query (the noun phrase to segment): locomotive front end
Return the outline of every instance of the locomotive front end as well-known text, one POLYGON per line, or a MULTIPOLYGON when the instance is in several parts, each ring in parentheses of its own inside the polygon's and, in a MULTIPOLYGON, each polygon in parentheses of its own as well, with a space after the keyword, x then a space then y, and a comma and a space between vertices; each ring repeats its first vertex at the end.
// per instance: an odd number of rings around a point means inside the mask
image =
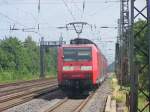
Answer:
POLYGON ((92 48, 90 47, 80 47, 82 46, 77 47, 73 46, 75 47, 63 47, 62 64, 62 78, 63 80, 62 85, 64 85, 72 88, 74 87, 78 88, 82 88, 87 86, 92 83, 92 72, 93 69, 92 64, 92 48))

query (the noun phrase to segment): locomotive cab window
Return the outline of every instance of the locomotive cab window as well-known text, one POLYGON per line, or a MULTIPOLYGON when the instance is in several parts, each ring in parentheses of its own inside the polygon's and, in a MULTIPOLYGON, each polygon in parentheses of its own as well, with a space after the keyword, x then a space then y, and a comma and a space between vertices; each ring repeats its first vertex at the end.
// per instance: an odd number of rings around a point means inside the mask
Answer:
POLYGON ((91 59, 91 48, 65 48, 63 49, 64 53, 64 61, 90 61, 91 59))

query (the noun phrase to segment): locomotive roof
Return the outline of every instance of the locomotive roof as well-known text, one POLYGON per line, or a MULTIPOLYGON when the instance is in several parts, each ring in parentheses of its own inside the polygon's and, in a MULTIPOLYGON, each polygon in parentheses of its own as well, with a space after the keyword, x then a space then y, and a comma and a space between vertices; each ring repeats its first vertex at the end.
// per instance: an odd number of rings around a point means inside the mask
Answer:
POLYGON ((62 47, 94 47, 96 45, 90 44, 77 44, 79 45, 75 44, 64 44, 66 45, 62 45, 62 47))
POLYGON ((74 38, 76 39, 72 39, 70 42, 70 44, 92 44, 96 46, 97 48, 97 45, 92 41, 88 39, 82 38, 74 38))
MULTIPOLYGON (((76 38, 71 40, 70 39, 70 44, 66 45, 62 45, 62 47, 96 47, 101 53, 101 51, 96 44, 92 41, 88 39, 82 38, 76 38)), ((102 57, 106 60, 108 60, 106 58, 102 53, 102 57)))

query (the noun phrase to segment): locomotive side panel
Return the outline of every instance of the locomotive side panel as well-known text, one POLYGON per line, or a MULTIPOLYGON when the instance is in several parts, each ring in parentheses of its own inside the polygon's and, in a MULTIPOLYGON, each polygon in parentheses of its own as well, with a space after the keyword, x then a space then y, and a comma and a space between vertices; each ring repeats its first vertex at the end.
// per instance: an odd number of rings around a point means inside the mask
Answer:
POLYGON ((95 54, 93 56, 94 60, 93 61, 93 67, 95 68, 93 72, 93 76, 94 78, 93 83, 94 85, 100 83, 104 80, 104 74, 105 76, 104 71, 105 66, 104 62, 105 64, 104 60, 105 61, 102 54, 98 48, 95 48, 94 50, 95 54))
POLYGON ((92 52, 92 58, 93 66, 92 64, 93 70, 92 79, 93 85, 95 85, 98 78, 98 63, 97 50, 94 46, 92 52))
POLYGON ((98 58, 98 66, 97 64, 98 68, 98 71, 97 69, 98 73, 98 76, 97 83, 100 83, 101 82, 102 74, 102 67, 103 69, 102 61, 102 56, 100 51, 98 50, 97 56, 98 58))
POLYGON ((62 47, 60 47, 59 46, 58 51, 57 55, 58 53, 57 60, 57 64, 58 62, 57 67, 58 65, 57 72, 58 73, 57 77, 59 85, 61 85, 63 79, 62 74, 62 62, 63 64, 62 55, 63 57, 62 52, 62 47))

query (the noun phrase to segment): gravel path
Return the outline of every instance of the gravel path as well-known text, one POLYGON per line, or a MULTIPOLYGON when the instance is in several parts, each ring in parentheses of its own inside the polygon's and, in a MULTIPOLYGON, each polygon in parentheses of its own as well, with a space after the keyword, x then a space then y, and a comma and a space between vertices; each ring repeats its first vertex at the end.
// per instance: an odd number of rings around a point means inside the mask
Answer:
POLYGON ((103 112, 104 111, 105 103, 107 96, 111 94, 112 92, 111 85, 110 87, 109 79, 107 79, 100 87, 97 91, 97 92, 93 97, 93 99, 91 99, 82 111, 83 112, 103 112))
POLYGON ((59 91, 55 91, 51 93, 45 95, 39 98, 36 98, 30 101, 25 103, 12 108, 4 111, 5 112, 41 112, 49 108, 49 107, 54 105, 62 99, 64 99, 65 95, 61 92, 63 91, 57 90, 59 91))

